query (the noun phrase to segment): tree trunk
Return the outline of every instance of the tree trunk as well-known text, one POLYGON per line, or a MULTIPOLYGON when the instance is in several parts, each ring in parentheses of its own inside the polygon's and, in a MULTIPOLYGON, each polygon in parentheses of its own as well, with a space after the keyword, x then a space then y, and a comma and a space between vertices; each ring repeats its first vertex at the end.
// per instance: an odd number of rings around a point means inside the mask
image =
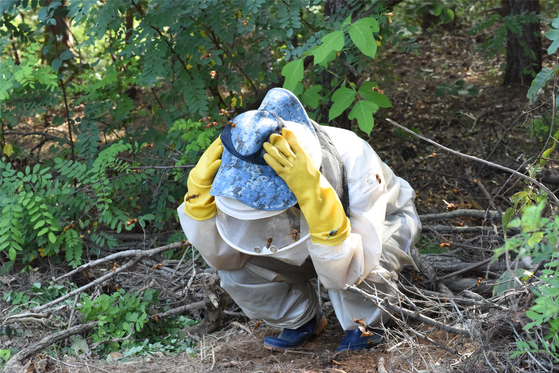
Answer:
MULTIPOLYGON (((531 83, 536 73, 540 71, 542 67, 542 56, 541 49, 542 47, 539 22, 522 24, 522 34, 518 35, 507 30, 507 65, 503 85, 518 85, 529 86, 531 83)), ((540 8, 539 4, 539 0, 502 0, 503 15, 516 15, 527 14, 533 12, 539 13, 540 8)))

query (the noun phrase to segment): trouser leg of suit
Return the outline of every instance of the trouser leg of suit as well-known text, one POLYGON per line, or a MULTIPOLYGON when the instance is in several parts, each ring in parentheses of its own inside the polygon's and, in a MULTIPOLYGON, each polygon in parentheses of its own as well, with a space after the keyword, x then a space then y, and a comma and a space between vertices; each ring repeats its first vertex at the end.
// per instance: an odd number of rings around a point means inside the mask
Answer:
MULTIPOLYGON (((387 322, 390 318, 389 314, 382 310, 369 300, 362 295, 345 290, 329 290, 329 295, 337 317, 341 325, 344 330, 349 330, 358 329, 358 324, 353 320, 358 319, 362 320, 370 326, 375 326, 387 322)), ((389 289, 385 284, 380 284, 365 280, 357 287, 367 292, 377 296, 381 299, 392 294, 389 289)))
POLYGON ((219 270, 222 287, 243 310, 246 315, 252 319, 262 319, 269 325, 281 328, 295 329, 303 325, 316 315, 318 308, 317 294, 309 280, 317 276, 310 260, 299 267, 287 264, 278 260, 264 257, 252 257, 241 269, 231 270, 219 270))
MULTIPOLYGON (((366 279, 362 283, 358 285, 359 288, 382 299, 388 299, 391 303, 395 301, 393 293, 380 277, 388 281, 397 280, 398 274, 402 269, 405 264, 414 265, 413 260, 400 248, 404 246, 393 236, 384 243, 380 263, 366 279)), ((354 319, 361 319, 371 326, 375 326, 386 322, 390 319, 390 315, 386 312, 377 307, 375 303, 370 300, 366 299, 363 295, 344 290, 329 290, 329 294, 337 317, 344 330, 350 330, 357 329, 358 325, 354 321, 354 319)))

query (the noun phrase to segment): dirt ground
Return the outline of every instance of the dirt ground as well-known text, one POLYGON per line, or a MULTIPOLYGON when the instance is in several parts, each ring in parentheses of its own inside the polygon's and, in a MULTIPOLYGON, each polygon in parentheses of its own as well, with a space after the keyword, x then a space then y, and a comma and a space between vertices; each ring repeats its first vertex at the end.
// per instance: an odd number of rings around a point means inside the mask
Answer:
MULTIPOLYGON (((416 204, 420 214, 445 212, 449 204, 456 204, 460 208, 483 209, 496 205, 504 210, 509 204, 506 198, 525 185, 516 181, 507 183, 509 175, 448 153, 417 138, 405 136, 382 118, 390 118, 449 148, 516 169, 527 159, 538 155, 542 144, 534 142, 528 118, 539 113, 522 114, 527 108, 526 87, 501 87, 504 55, 487 60, 475 53, 476 44, 463 28, 448 32, 439 31, 425 34, 419 38, 419 56, 389 50, 376 61, 388 75, 371 77, 390 98, 394 107, 379 113, 370 141, 371 145, 398 175, 408 180, 417 192, 416 204), (463 78, 466 84, 473 84, 480 92, 478 96, 435 97, 435 87, 441 83, 453 84, 463 78), (480 180, 492 196, 499 194, 492 202, 473 180, 480 180)), ((37 372, 107 372, 111 373, 234 372, 450 372, 477 347, 462 337, 431 329, 429 335, 434 341, 457 353, 451 353, 419 339, 411 340, 397 329, 389 331, 386 343, 372 350, 336 353, 336 347, 344 335, 331 309, 325 304, 329 324, 324 331, 299 350, 280 353, 263 349, 263 336, 279 334, 279 330, 264 326, 254 327, 256 322, 241 318, 227 317, 221 330, 204 337, 198 343, 194 353, 172 356, 157 354, 108 362, 86 357, 77 358, 60 355, 57 359, 43 355, 34 358, 34 362, 45 360, 46 369, 35 368, 37 372)), ((450 243, 449 249, 463 260, 480 260, 490 256, 492 248, 498 247, 500 241, 491 235, 466 235, 425 231, 420 248, 450 243)), ((480 219, 465 218, 440 222, 449 226, 483 225, 480 219)), ((411 283, 422 281, 410 271, 406 276, 411 283)), ((415 324, 417 330, 428 331, 428 326, 415 324)))
MULTIPOLYGON (((265 336, 278 334, 280 330, 264 326, 259 327, 253 332, 250 326, 255 323, 248 323, 246 329, 233 326, 219 332, 208 335, 200 343, 196 355, 165 356, 161 354, 120 360, 109 363, 97 360, 87 362, 82 359, 68 358, 57 361, 49 360, 48 372, 72 372, 87 373, 97 371, 105 371, 123 373, 171 373, 194 372, 263 372, 270 373, 305 372, 309 373, 320 372, 354 373, 381 372, 383 368, 391 372, 407 372, 414 371, 431 372, 447 372, 451 365, 457 362, 457 355, 439 350, 428 344, 402 341, 396 336, 389 337, 387 343, 371 350, 336 352, 337 347, 343 336, 343 332, 331 313, 328 327, 318 336, 314 337, 301 349, 283 352, 273 352, 264 348, 262 342, 265 336)), ((451 346, 463 353, 468 350, 462 338, 434 330, 428 335, 446 346, 451 346)))

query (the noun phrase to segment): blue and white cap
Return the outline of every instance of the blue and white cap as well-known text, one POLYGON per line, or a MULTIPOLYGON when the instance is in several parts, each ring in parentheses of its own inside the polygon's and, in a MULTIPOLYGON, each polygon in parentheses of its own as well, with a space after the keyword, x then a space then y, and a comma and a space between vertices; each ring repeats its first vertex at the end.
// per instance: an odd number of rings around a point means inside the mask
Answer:
POLYGON ((280 134, 283 127, 293 131, 298 140, 308 153, 318 168, 322 160, 322 154, 319 141, 317 137, 312 124, 303 107, 295 95, 289 91, 281 88, 276 88, 269 91, 258 110, 249 111, 241 114, 233 119, 234 126, 230 125, 226 126, 221 135, 221 140, 223 145, 222 164, 212 183, 210 194, 217 197, 216 201, 220 204, 230 199, 240 202, 250 208, 263 211, 282 211, 295 205, 297 201, 294 195, 285 183, 271 167, 267 165, 263 158, 264 152, 263 145, 274 132, 280 134))

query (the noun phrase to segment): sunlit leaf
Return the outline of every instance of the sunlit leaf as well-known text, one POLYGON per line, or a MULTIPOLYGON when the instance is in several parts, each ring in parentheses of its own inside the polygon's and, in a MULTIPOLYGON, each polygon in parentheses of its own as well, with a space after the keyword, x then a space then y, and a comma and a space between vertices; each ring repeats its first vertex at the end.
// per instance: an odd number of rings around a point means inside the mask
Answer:
POLYGON ((313 108, 314 109, 318 108, 319 102, 324 98, 318 94, 322 89, 322 85, 314 85, 306 90, 301 96, 300 98, 303 104, 307 105, 313 108))
POLYGON ((350 119, 355 119, 356 117, 360 129, 368 134, 370 134, 374 126, 374 122, 373 113, 378 110, 378 106, 374 103, 367 101, 360 100, 356 103, 350 113, 348 117, 350 119))
POLYGON ((284 88, 292 92, 294 92, 298 82, 302 81, 304 74, 304 62, 301 58, 296 60, 292 61, 285 65, 282 70, 281 74, 286 77, 283 87, 284 88))
POLYGON ((3 152, 6 156, 10 157, 13 153, 13 145, 8 143, 4 145, 3 152))
POLYGON ((347 109, 351 104, 355 98, 356 92, 349 88, 342 87, 335 92, 332 97, 333 104, 330 109, 329 114, 329 120, 334 119, 343 113, 343 111, 347 109))
POLYGON ((344 46, 344 31, 335 31, 328 34, 322 38, 322 44, 318 48, 313 51, 314 59, 314 64, 318 64, 325 60, 331 52, 336 51, 334 52, 341 51, 344 46))
POLYGON ((349 27, 348 32, 353 42, 359 49, 362 53, 369 57, 374 58, 376 54, 377 48, 376 40, 374 39, 373 32, 378 32, 379 30, 378 22, 371 18, 365 18, 355 22, 349 27))
POLYGON ((553 69, 547 68, 543 68, 536 76, 532 82, 527 94, 531 104, 534 102, 538 95, 539 90, 544 88, 551 79, 556 75, 559 70, 559 66, 557 66, 553 69))
POLYGON ((392 107, 391 103, 387 96, 380 92, 372 91, 376 84, 370 81, 365 81, 360 87, 358 91, 359 95, 365 100, 370 101, 383 108, 387 108, 392 107))

